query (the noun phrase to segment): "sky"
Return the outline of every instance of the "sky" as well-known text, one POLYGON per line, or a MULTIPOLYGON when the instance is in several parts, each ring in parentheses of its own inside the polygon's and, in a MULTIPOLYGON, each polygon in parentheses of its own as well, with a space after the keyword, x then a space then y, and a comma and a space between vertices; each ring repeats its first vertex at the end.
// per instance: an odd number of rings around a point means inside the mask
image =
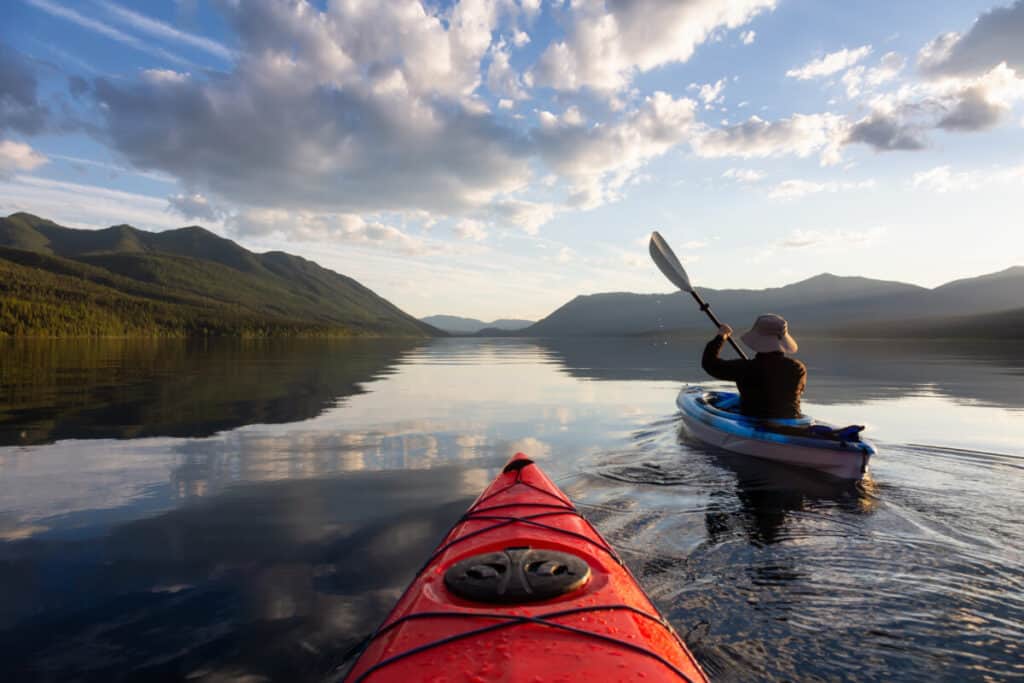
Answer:
POLYGON ((581 293, 671 291, 645 252, 649 231, 659 229, 679 254, 695 285, 716 288, 773 288, 826 272, 932 285, 1024 264, 1024 1, 861 0, 853 4, 807 0, 100 0, 4 0, 0 5, 0 214, 27 211, 68 226, 95 229, 123 223, 154 231, 199 224, 254 251, 285 250, 351 276, 414 315, 449 314, 483 318, 541 318, 581 293))

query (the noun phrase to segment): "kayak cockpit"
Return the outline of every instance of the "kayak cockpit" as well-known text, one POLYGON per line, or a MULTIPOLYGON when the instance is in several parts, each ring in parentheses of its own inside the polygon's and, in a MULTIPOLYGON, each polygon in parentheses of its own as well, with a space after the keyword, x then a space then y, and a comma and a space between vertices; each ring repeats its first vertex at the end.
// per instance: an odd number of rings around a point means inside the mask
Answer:
POLYGON ((811 417, 803 415, 797 418, 761 418, 744 415, 740 411, 740 394, 733 392, 724 392, 706 391, 697 400, 704 405, 709 412, 724 418, 746 423, 762 425, 766 428, 779 427, 796 427, 809 425, 814 421, 811 417))

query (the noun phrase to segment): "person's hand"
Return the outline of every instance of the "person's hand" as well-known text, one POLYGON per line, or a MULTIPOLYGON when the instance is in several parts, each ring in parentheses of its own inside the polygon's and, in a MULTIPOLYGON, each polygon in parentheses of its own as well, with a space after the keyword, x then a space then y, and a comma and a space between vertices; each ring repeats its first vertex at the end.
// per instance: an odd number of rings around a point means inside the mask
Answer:
POLYGON ((719 327, 719 331, 718 333, 723 339, 727 340, 731 337, 733 333, 733 329, 727 324, 723 324, 719 327))

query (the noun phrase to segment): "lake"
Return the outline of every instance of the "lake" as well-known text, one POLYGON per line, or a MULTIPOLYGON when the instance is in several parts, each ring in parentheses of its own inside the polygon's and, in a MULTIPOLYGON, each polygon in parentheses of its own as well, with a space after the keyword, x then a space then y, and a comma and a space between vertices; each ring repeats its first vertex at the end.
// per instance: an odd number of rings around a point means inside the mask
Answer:
POLYGON ((867 481, 855 485, 702 446, 682 431, 674 400, 684 383, 708 382, 699 367, 700 340, 649 341, 636 339, 500 340, 445 339, 428 342, 376 341, 193 342, 133 340, 0 342, 0 680, 336 681, 352 651, 377 626, 434 545, 513 452, 524 451, 539 462, 617 549, 711 676, 716 681, 1007 680, 1024 678, 1024 360, 1018 345, 802 341, 810 375, 805 410, 834 423, 863 423, 879 449, 867 481))

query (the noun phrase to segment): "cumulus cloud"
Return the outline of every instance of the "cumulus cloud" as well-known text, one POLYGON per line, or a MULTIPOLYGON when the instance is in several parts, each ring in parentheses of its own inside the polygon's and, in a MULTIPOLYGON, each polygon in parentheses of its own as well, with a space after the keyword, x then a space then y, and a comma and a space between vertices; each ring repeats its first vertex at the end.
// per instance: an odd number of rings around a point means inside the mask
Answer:
POLYGON ((831 75, 850 67, 869 55, 872 49, 870 45, 866 45, 853 49, 844 49, 827 54, 819 59, 813 60, 801 67, 792 69, 786 72, 786 76, 800 80, 808 80, 831 75))
POLYGON ((534 235, 538 233, 541 227, 553 219, 559 210, 557 206, 548 202, 534 202, 518 199, 505 199, 495 203, 493 207, 493 213, 500 220, 518 227, 528 234, 534 235))
POLYGON ((471 219, 462 219, 454 226, 453 231, 457 237, 463 240, 481 241, 487 238, 486 225, 480 221, 471 219))
POLYGON ((512 43, 517 47, 522 47, 531 42, 531 39, 528 33, 520 30, 516 30, 513 34, 512 39, 512 43))
POLYGON ((227 217, 225 224, 229 231, 238 236, 264 237, 275 234, 301 240, 319 241, 331 240, 395 251, 410 255, 419 255, 432 251, 431 246, 424 241, 409 235, 397 228, 375 220, 368 220, 355 214, 325 214, 306 211, 291 211, 280 209, 248 209, 227 217))
POLYGON ((775 8, 776 0, 635 0, 628 2, 613 0, 585 0, 571 3, 572 20, 565 40, 551 43, 542 54, 534 72, 537 84, 572 91, 588 88, 602 92, 615 92, 627 86, 635 74, 668 64, 688 61, 696 48, 718 28, 740 28, 761 12, 775 8))
POLYGON ((707 130, 695 138, 693 145, 696 155, 708 158, 733 157, 746 158, 762 158, 792 155, 803 157, 820 152, 822 163, 829 164, 838 162, 839 146, 843 139, 845 121, 842 116, 826 113, 806 115, 795 114, 791 117, 770 122, 755 116, 740 124, 713 130, 707 130))
POLYGON ((919 54, 919 66, 923 72, 931 76, 974 76, 982 74, 1003 63, 1019 72, 1024 72, 1024 0, 1018 0, 1007 6, 994 8, 981 15, 966 33, 949 33, 941 35, 926 45, 919 54))
POLYGON ((840 182, 836 181, 820 182, 797 179, 791 179, 779 183, 768 192, 768 197, 772 199, 793 200, 812 194, 825 193, 834 193, 853 190, 874 188, 876 184, 874 180, 869 180, 854 182, 840 182))
POLYGON ((923 132, 920 127, 905 122, 891 113, 877 112, 860 120, 851 127, 846 142, 866 144, 880 151, 906 150, 917 150, 924 149, 926 145, 923 132))
POLYGON ((872 86, 877 86, 893 79, 902 71, 906 64, 906 59, 901 55, 895 52, 888 52, 882 58, 878 66, 870 70, 867 75, 867 83, 872 86))
POLYGON ((4 177, 19 171, 30 171, 48 162, 46 157, 33 149, 30 145, 10 140, 0 140, 0 178, 4 177))
POLYGON ((176 194, 168 197, 169 208, 188 219, 201 219, 211 221, 217 221, 223 218, 223 212, 212 205, 208 198, 198 193, 191 194, 176 194))
POLYGON ((30 135, 40 132, 46 125, 49 113, 38 97, 38 82, 29 63, 16 51, 0 43, 0 133, 11 130, 30 135))
POLYGON ((843 75, 841 80, 846 89, 847 95, 851 99, 857 97, 865 90, 872 90, 896 78, 905 66, 906 61, 904 57, 894 52, 890 52, 882 57, 878 66, 870 68, 863 66, 856 66, 847 70, 843 75))
POLYGON ((559 175, 568 178, 572 185, 570 203, 580 208, 591 208, 616 198, 618 190, 648 161, 664 154, 678 144, 691 137, 694 131, 696 102, 687 98, 674 98, 665 92, 655 92, 637 109, 616 123, 589 127, 576 124, 569 120, 550 117, 534 134, 540 156, 559 175))
MULTIPOLYGON (((390 3, 335 3, 324 13, 303 2, 287 3, 256 0, 241 7, 227 2, 225 9, 240 38, 239 60, 229 74, 191 74, 165 69, 146 70, 137 80, 98 79, 89 90, 98 99, 112 145, 137 167, 170 173, 207 200, 251 208, 258 213, 239 215, 231 225, 253 234, 269 224, 280 230, 289 222, 260 209, 307 213, 292 225, 308 234, 339 235, 322 216, 422 212, 434 217, 498 220, 533 234, 561 208, 550 201, 528 201, 516 196, 530 185, 539 160, 568 184, 568 206, 589 208, 614 199, 641 166, 688 138, 693 132, 693 101, 657 93, 601 125, 589 125, 578 108, 569 106, 561 115, 540 112, 538 129, 509 128, 473 94, 482 86, 503 95, 500 110, 514 106, 513 98, 526 97, 525 83, 510 64, 507 44, 491 42, 492 31, 509 4, 500 0, 462 0, 444 23, 415 2, 404 12, 390 3)), ((188 194, 173 198, 174 209, 202 212, 188 194)), ((711 85, 706 98, 719 99, 723 81, 711 85)))
MULTIPOLYGON (((1019 73, 1024 66, 1024 0, 1020 0, 1011 6, 994 9, 983 14, 966 33, 946 33, 929 42, 918 54, 918 66, 926 78, 872 98, 869 103, 872 112, 850 126, 847 143, 864 143, 879 151, 924 149, 928 143, 928 132, 939 129, 951 132, 972 132, 990 129, 1006 119, 1016 103, 1024 100, 1024 80, 1019 73)), ((863 71, 861 66, 847 72, 842 79, 851 97, 859 95, 863 86, 871 87, 894 78, 903 66, 902 59, 890 53, 875 70, 863 71)))
POLYGON ((225 2, 221 5, 239 37, 244 58, 265 56, 310 78, 314 83, 343 87, 381 78, 396 80, 411 93, 464 97, 471 95, 480 82, 480 62, 492 45, 492 33, 510 6, 509 2, 501 0, 461 0, 443 17, 433 14, 420 2, 333 2, 322 12, 307 1, 248 0, 244 3, 225 2))
POLYGON ((520 0, 520 5, 524 13, 531 18, 536 16, 541 11, 541 0, 520 0))
POLYGON ((1009 108, 991 100, 986 89, 982 86, 973 86, 965 89, 953 103, 949 111, 939 121, 937 126, 944 129, 974 131, 991 128, 999 122, 1003 115, 1009 108))
MULTIPOLYGON (((843 144, 866 144, 881 150, 922 148, 929 130, 978 130, 999 122, 1022 93, 1012 68, 1001 65, 979 76, 934 79, 884 92, 879 87, 897 78, 905 60, 891 52, 869 69, 868 46, 832 53, 796 71, 809 77, 846 70, 844 85, 872 96, 860 121, 831 113, 795 114, 769 122, 755 116, 739 124, 714 127, 695 121, 697 108, 720 105, 727 79, 696 86, 693 99, 658 92, 646 97, 625 88, 637 72, 685 59, 716 30, 742 27, 760 12, 773 8, 776 0, 578 0, 566 5, 567 34, 544 49, 531 79, 512 63, 533 6, 510 0, 465 0, 440 10, 434 3, 331 2, 324 11, 305 0, 223 1, 222 7, 239 40, 229 72, 163 68, 141 71, 137 78, 97 79, 78 93, 97 100, 105 140, 137 169, 172 174, 188 192, 171 198, 171 207, 200 217, 217 205, 243 207, 231 220, 233 229, 254 234, 266 229, 376 243, 379 234, 413 253, 415 239, 375 217, 397 215, 514 226, 532 235, 566 208, 589 209, 619 198, 650 161, 688 143, 697 157, 746 159, 818 155, 824 165, 836 163, 843 144), (517 104, 543 84, 570 90, 590 88, 615 100, 612 113, 602 118, 588 101, 587 115, 558 96, 550 102, 562 112, 536 111, 536 126, 517 104), (544 72, 560 54, 570 67, 544 72), (370 216, 356 227, 349 216, 370 216)), ((169 27, 154 26, 105 0, 105 6, 127 25, 158 35, 169 27)), ((739 182, 759 181, 749 172, 729 177, 739 182)), ((189 45, 189 39, 166 33, 166 39, 189 45)), ((30 0, 51 7, 51 0, 30 0)))
POLYGON ((765 173, 759 170, 751 169, 730 168, 723 172, 722 177, 733 179, 739 182, 746 183, 757 183, 765 177, 765 173))
POLYGON ((525 99, 527 96, 522 79, 518 71, 511 66, 509 52, 504 44, 500 43, 493 52, 487 75, 487 86, 491 93, 498 97, 513 100, 525 99))
POLYGON ((872 112, 851 126, 848 141, 865 143, 880 151, 895 150, 917 150, 927 147, 927 131, 937 129, 959 132, 969 132, 989 129, 1004 120, 1012 109, 1013 104, 1024 99, 1024 79, 1018 77, 1014 70, 1002 63, 985 74, 975 77, 952 77, 925 81, 904 86, 894 92, 877 96, 870 101, 872 112))
POLYGON ((520 133, 497 123, 488 113, 465 105, 463 97, 480 83, 479 61, 487 50, 497 9, 492 2, 463 2, 455 9, 448 29, 417 5, 407 12, 393 3, 334 3, 326 14, 303 2, 289 4, 258 0, 225 9, 239 32, 243 51, 233 72, 200 79, 164 72, 132 82, 98 79, 94 88, 112 145, 139 168, 170 172, 192 188, 246 206, 346 213, 423 210, 444 214, 484 205, 498 195, 521 189, 530 178, 529 149, 520 133))
POLYGON ((749 45, 754 43, 756 36, 756 32, 753 30, 749 30, 744 32, 740 34, 741 42, 745 45, 749 45))
POLYGON ((724 98, 723 93, 725 85, 725 79, 720 79, 713 84, 703 84, 699 86, 698 96, 705 106, 709 110, 713 105, 721 103, 724 98))

